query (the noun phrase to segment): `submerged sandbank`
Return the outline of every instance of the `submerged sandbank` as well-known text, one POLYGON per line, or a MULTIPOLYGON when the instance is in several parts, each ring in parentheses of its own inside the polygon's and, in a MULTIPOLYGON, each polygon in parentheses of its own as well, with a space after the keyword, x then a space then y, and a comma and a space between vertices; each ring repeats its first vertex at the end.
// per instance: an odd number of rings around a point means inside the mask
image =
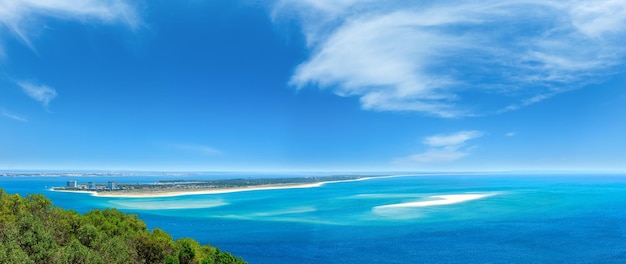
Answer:
POLYGON ((403 208, 424 207, 455 204, 469 201, 476 200, 495 195, 494 193, 483 193, 479 194, 477 193, 475 194, 457 194, 439 195, 429 196, 429 198, 435 198, 432 200, 422 201, 402 203, 392 204, 379 206, 375 207, 379 209, 392 208, 403 208))

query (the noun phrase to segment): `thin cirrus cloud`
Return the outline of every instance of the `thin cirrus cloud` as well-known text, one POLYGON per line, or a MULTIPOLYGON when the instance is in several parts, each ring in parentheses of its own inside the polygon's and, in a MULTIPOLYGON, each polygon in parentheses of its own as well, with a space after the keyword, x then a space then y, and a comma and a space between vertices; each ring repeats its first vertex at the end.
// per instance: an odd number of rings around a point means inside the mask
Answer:
POLYGON ((17 121, 24 122, 28 122, 28 119, 24 117, 11 113, 3 109, 1 109, 0 112, 0 114, 6 118, 17 121))
POLYGON ((455 133, 436 135, 424 138, 423 142, 428 148, 427 150, 421 153, 415 154, 397 161, 399 163, 428 163, 451 162, 462 158, 468 155, 473 147, 466 144, 466 142, 483 136, 484 132, 469 130, 471 131, 460 131, 455 133))
POLYGON ((48 107, 49 103, 58 95, 55 89, 45 85, 30 83, 32 82, 18 82, 17 85, 22 88, 22 89, 28 96, 37 101, 41 103, 44 107, 48 107))
MULTIPOLYGON (((3 38, 14 36, 36 53, 36 48, 30 38, 41 33, 46 27, 42 19, 53 18, 62 20, 79 21, 84 23, 93 22, 109 24, 116 23, 126 24, 135 30, 141 24, 135 8, 124 0, 85 0, 81 1, 61 0, 50 0, 46 1, 34 0, 9 0, 0 2, 0 59, 11 55, 2 47, 3 38)), ((15 82, 29 97, 39 101, 45 108, 58 95, 55 89, 45 85, 28 82, 15 82)), ((3 116, 16 120, 24 119, 19 116, 3 113, 3 116)))
POLYGON ((123 0, 85 0, 81 1, 61 0, 49 0, 45 1, 37 0, 20 0, 18 1, 11 0, 7 1, 0 1, 0 30, 7 30, 18 38, 32 50, 36 50, 30 39, 32 35, 40 31, 44 27, 39 18, 55 18, 65 20, 75 20, 83 22, 118 23, 128 24, 131 28, 136 28, 140 25, 140 21, 134 7, 123 0))
POLYGON ((273 13, 273 17, 292 16, 301 24, 311 52, 310 57, 296 68, 290 83, 299 88, 314 86, 331 90, 338 95, 359 97, 363 109, 382 111, 414 111, 447 118, 506 112, 545 100, 551 97, 602 79, 618 71, 618 66, 623 66, 626 50, 622 43, 626 35, 626 2, 618 0, 578 1, 547 1, 525 0, 499 1, 396 1, 345 0, 337 2, 328 0, 312 1, 281 0, 276 4, 273 13))

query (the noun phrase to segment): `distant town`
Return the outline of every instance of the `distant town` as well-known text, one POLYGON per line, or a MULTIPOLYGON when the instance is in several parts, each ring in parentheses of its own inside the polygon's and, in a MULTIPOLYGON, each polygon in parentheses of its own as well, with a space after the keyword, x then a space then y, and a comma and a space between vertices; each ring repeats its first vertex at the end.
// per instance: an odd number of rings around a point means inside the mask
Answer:
POLYGON ((105 184, 99 184, 92 182, 88 182, 85 184, 80 184, 75 180, 68 180, 65 187, 55 187, 52 189, 59 190, 79 190, 100 191, 107 190, 109 191, 120 190, 120 189, 115 181, 109 181, 105 184))

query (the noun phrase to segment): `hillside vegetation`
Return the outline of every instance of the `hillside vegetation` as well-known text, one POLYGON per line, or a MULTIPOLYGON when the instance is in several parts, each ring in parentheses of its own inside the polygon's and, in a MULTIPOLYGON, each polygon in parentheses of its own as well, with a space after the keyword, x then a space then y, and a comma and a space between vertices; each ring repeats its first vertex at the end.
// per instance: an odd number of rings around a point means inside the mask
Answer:
POLYGON ((225 263, 245 263, 242 259, 208 245, 201 245, 191 238, 182 238, 174 241, 170 235, 161 229, 148 230, 145 223, 135 215, 124 213, 114 209, 94 210, 81 215, 74 211, 53 206, 52 202, 41 194, 31 194, 25 197, 15 194, 8 194, 0 188, 0 263, 18 264, 23 263, 135 263, 177 263, 181 264, 194 263, 202 264, 225 263))

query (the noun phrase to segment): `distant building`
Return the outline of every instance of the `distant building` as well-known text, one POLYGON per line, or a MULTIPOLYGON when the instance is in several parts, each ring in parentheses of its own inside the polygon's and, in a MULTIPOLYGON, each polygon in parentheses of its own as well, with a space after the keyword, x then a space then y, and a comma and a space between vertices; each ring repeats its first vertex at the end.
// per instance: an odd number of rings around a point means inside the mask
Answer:
POLYGON ((68 182, 67 180, 67 187, 72 188, 77 188, 77 181, 73 180, 69 180, 68 182))
POLYGON ((114 181, 109 181, 107 184, 107 189, 112 190, 114 190, 118 188, 117 185, 118 184, 114 181))
POLYGON ((95 190, 96 188, 96 184, 92 182, 88 182, 87 187, 89 190, 95 190))

